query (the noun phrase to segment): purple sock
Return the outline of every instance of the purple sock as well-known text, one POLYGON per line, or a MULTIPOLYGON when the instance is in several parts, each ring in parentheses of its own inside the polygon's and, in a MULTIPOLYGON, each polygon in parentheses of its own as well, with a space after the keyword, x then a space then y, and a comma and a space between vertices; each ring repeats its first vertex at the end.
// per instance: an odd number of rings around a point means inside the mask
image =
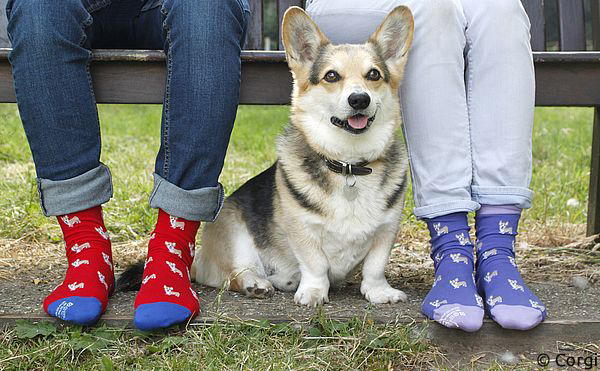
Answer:
POLYGON ((478 295, 473 274, 474 265, 473 248, 469 235, 469 228, 466 213, 454 213, 426 220, 430 232, 432 249, 431 256, 434 261, 435 275, 433 286, 425 298, 422 307, 422 312, 428 317, 449 328, 457 328, 470 332, 476 331, 481 327, 484 315, 483 304, 483 299, 478 295))
MULTIPOLYGON (((522 330, 528 330, 538 325, 546 317, 546 309, 541 301, 525 284, 515 263, 514 246, 520 215, 520 208, 516 213, 504 212, 493 214, 488 207, 482 206, 476 217, 477 253, 477 286, 486 303, 486 309, 491 317, 504 328, 522 330)), ((492 207, 498 211, 497 207, 492 207)))

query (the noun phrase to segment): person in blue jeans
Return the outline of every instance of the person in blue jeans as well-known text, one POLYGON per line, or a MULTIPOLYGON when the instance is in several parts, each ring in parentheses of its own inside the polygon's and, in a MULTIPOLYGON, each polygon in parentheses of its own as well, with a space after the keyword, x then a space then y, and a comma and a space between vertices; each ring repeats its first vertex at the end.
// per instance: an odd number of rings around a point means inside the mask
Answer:
POLYGON ((141 329, 151 330, 187 321, 199 312, 198 298, 189 281, 189 270, 193 255, 195 237, 200 221, 214 221, 222 206, 224 195, 223 187, 218 181, 238 106, 240 79, 240 54, 249 15, 248 0, 61 0, 9 0, 7 4, 8 32, 13 48, 10 56, 19 111, 34 160, 42 209, 46 216, 56 216, 64 234, 69 264, 64 282, 45 299, 44 308, 48 314, 76 324, 93 325, 105 310, 108 299, 114 288, 114 279, 110 241, 103 222, 101 206, 112 197, 111 175, 107 166, 100 162, 101 143, 99 122, 89 67, 93 48, 164 49, 167 57, 167 75, 162 117, 161 146, 156 159, 153 190, 150 197, 150 206, 159 209, 158 222, 150 241, 143 286, 136 300, 135 324, 141 329))

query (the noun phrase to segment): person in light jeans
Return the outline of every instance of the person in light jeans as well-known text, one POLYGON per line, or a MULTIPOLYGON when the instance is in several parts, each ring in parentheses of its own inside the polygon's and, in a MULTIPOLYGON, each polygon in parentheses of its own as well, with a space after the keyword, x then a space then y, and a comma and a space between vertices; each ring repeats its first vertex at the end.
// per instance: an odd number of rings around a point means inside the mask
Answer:
POLYGON ((433 287, 423 301, 422 310, 425 315, 445 326, 474 332, 481 327, 485 311, 504 328, 526 330, 534 327, 546 318, 546 310, 541 301, 528 289, 520 275, 515 260, 514 244, 521 210, 531 207, 533 193, 530 189, 532 158, 532 133, 535 91, 534 71, 530 42, 530 22, 519 0, 313 0, 307 2, 307 11, 328 38, 334 43, 364 43, 393 7, 404 5, 412 10, 415 22, 414 38, 400 94, 404 120, 404 128, 410 160, 415 204, 414 214, 427 223, 431 238, 431 256, 434 260, 435 274, 433 287), (475 212, 476 222, 476 261, 466 213, 475 212))
MULTIPOLYGON (((241 64, 240 55, 249 16, 248 0, 7 0, 8 32, 13 48, 9 58, 12 67, 18 107, 34 160, 42 209, 46 216, 57 216, 66 243, 68 267, 64 281, 44 300, 44 310, 50 315, 79 325, 93 325, 106 309, 108 298, 115 287, 110 240, 102 216, 102 205, 113 196, 110 170, 100 160, 100 129, 90 71, 91 48, 134 49, 164 49, 167 73, 159 150, 154 171, 154 188, 150 196, 150 206, 159 209, 157 223, 150 240, 142 287, 136 299, 134 322, 142 331, 162 328, 187 321, 199 312, 198 294, 190 287, 189 271, 193 256, 195 237, 200 221, 215 221, 223 203, 224 191, 218 181, 236 114, 239 99, 241 64)), ((145 86, 132 86, 131 89, 143 90, 145 86)))

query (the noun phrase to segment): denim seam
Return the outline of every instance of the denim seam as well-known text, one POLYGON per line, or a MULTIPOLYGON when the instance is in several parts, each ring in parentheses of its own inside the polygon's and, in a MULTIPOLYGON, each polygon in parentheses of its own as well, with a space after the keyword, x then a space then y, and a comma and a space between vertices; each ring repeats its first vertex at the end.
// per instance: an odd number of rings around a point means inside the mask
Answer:
POLYGON ((245 15, 245 11, 246 11, 244 8, 242 3, 241 0, 237 0, 236 2, 237 2, 240 12, 240 14, 242 18, 243 19, 245 15))
POLYGON ((417 190, 420 186, 416 180, 410 148, 411 148, 406 127, 402 113, 402 97, 400 96, 401 115, 402 129, 404 136, 404 140, 407 150, 407 157, 409 165, 410 172, 413 191, 413 196, 416 207, 421 207, 422 203, 421 197, 417 194, 417 190))
POLYGON ((473 61, 471 53, 471 49, 473 44, 468 34, 465 28, 465 42, 468 47, 467 56, 467 62, 469 67, 467 69, 468 73, 467 80, 467 86, 468 86, 466 94, 467 94, 467 112, 468 122, 467 126, 469 142, 468 146, 471 164, 471 184, 475 183, 474 182, 475 176, 475 169, 473 153, 473 141, 471 124, 471 116, 472 112, 471 108, 472 102, 472 89, 473 75, 472 71, 473 61))
POLYGON ((168 180, 169 174, 169 163, 170 159, 169 146, 169 137, 170 115, 170 97, 172 73, 172 52, 171 31, 167 23, 166 17, 168 13, 163 4, 161 11, 165 18, 162 28, 166 30, 166 42, 168 46, 167 55, 167 75, 165 91, 164 104, 163 135, 162 142, 164 150, 163 169, 163 177, 168 180))

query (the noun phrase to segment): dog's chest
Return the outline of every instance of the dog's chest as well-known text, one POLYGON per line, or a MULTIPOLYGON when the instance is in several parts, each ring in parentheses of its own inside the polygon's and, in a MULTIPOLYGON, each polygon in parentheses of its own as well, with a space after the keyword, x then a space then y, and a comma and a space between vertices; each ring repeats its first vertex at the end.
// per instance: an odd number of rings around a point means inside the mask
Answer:
POLYGON ((330 272, 330 279, 335 281, 344 279, 364 258, 372 245, 376 231, 380 229, 382 225, 397 222, 398 212, 386 209, 384 196, 378 188, 378 182, 370 179, 358 179, 356 185, 356 197, 350 200, 347 196, 347 191, 345 183, 340 182, 329 197, 324 199, 330 212, 321 217, 307 221, 313 232, 322 240, 322 250, 329 260, 330 272))

